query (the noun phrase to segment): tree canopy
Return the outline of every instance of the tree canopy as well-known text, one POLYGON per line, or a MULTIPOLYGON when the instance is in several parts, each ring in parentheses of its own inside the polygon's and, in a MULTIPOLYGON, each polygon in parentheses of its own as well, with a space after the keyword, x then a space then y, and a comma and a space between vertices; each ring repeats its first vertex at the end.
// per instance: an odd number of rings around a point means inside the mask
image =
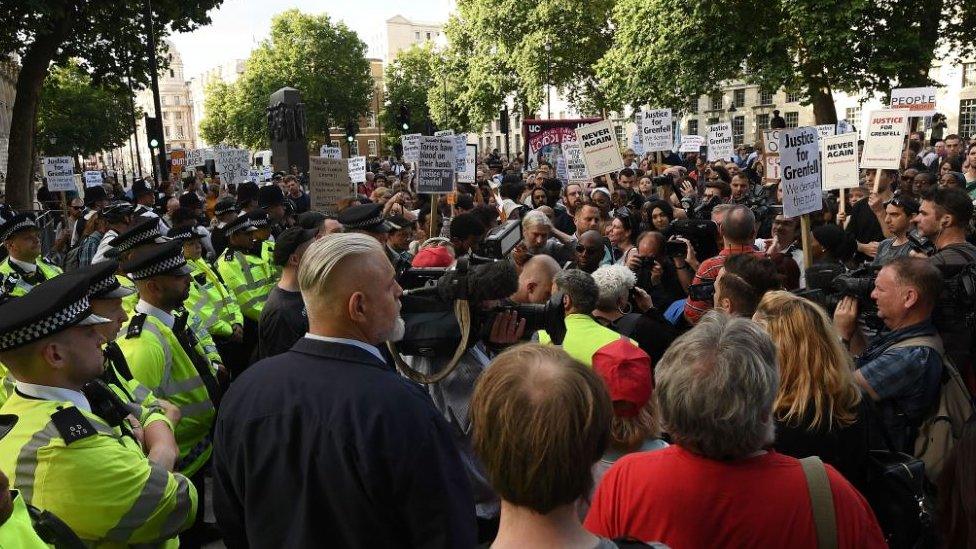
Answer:
POLYGON ((422 132, 430 113, 428 106, 428 92, 441 79, 434 73, 436 60, 432 45, 428 43, 421 45, 415 45, 398 53, 394 60, 387 65, 384 72, 384 78, 386 103, 380 115, 380 119, 389 145, 397 143, 404 132, 400 125, 400 107, 408 108, 410 116, 408 133, 422 132))

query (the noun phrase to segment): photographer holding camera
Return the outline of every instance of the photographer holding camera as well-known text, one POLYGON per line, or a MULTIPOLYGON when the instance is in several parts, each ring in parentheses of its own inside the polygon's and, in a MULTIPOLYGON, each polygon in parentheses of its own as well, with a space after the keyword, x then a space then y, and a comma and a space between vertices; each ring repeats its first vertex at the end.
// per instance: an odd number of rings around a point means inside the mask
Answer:
POLYGON ((693 250, 684 239, 667 242, 660 232, 646 231, 637 238, 637 254, 631 257, 627 265, 636 274, 636 285, 649 294, 655 304, 664 310, 672 303, 686 296, 685 290, 693 278, 694 272, 687 260, 689 254, 694 255, 693 250), (677 266, 676 261, 681 261, 681 267, 677 266))

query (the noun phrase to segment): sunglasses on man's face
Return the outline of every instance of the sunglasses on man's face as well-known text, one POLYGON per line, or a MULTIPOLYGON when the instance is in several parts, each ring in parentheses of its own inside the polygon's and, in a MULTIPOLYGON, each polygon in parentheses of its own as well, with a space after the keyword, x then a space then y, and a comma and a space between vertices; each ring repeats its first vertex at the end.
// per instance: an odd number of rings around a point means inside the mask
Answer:
POLYGON ((598 247, 588 247, 581 245, 576 245, 576 252, 582 254, 587 255, 591 254, 595 255, 601 252, 601 247, 597 246, 598 247))

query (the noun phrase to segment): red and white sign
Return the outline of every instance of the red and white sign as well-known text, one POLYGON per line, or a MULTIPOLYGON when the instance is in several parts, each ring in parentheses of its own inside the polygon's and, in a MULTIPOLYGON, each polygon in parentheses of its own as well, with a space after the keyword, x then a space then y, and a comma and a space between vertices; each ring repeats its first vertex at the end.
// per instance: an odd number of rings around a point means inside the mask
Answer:
POLYGON ((936 112, 936 87, 920 87, 918 88, 900 88, 892 90, 891 99, 891 109, 906 109, 910 111, 910 116, 915 117, 922 117, 933 116, 936 112))

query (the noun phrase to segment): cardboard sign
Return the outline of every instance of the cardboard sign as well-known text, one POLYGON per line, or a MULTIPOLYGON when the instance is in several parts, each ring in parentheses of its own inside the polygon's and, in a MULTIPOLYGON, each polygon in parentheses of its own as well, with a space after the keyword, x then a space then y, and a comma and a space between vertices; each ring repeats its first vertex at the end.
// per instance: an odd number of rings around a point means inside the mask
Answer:
POLYGON ((171 179, 176 180, 182 179, 182 175, 187 159, 187 151, 180 149, 175 149, 170 151, 169 155, 170 161, 170 167, 171 179))
POLYGON ((846 120, 840 120, 837 124, 836 134, 842 134, 851 133, 856 131, 855 127, 851 123, 846 120))
POLYGON ((781 171, 780 158, 777 153, 772 155, 766 155, 764 162, 764 183, 778 183, 781 178, 781 171))
POLYGON ((562 143, 563 157, 566 163, 567 177, 567 182, 589 182, 591 178, 588 173, 586 165, 583 159, 582 150, 578 142, 572 141, 562 143))
POLYGON ((674 138, 673 133, 671 109, 654 109, 650 110, 642 110, 639 117, 639 126, 644 152, 669 151, 672 147, 674 138))
POLYGON ((610 121, 602 121, 577 128, 575 131, 589 177, 596 177, 621 170, 624 166, 619 147, 614 130, 610 121))
POLYGON ((353 186, 349 178, 348 162, 338 159, 320 157, 309 157, 309 192, 312 209, 329 215, 336 215, 338 200, 347 196, 352 192, 353 186))
POLYGON ((348 171, 352 183, 364 183, 366 180, 366 158, 363 156, 356 156, 348 159, 348 171))
POLYGON ((227 148, 228 149, 219 149, 215 151, 214 163, 216 172, 220 175, 221 181, 226 184, 239 184, 245 181, 248 176, 250 168, 250 154, 248 150, 227 148))
POLYGON ((791 218, 822 210, 821 169, 818 133, 816 127, 804 127, 788 130, 783 130, 780 135, 779 144, 779 155, 781 167, 781 181, 783 192, 783 200, 784 214, 791 218))
POLYGON ((467 134, 465 133, 455 135, 455 173, 461 173, 466 169, 467 146, 467 134))
POLYGON ((407 163, 414 163, 419 161, 420 139, 422 135, 418 133, 416 134, 409 134, 401 136, 401 141, 403 149, 403 161, 407 163))
POLYGON ((779 129, 763 131, 764 152, 767 154, 778 154, 779 148, 779 139, 780 135, 783 130, 779 129))
POLYGON ((420 151, 418 164, 417 185, 417 193, 422 194, 447 193, 454 191, 455 165, 455 148, 453 135, 434 137, 424 136, 420 138, 420 151))
POLYGON ((713 124, 708 126, 707 139, 707 159, 709 162, 717 160, 727 160, 733 157, 734 149, 732 130, 732 125, 729 121, 723 123, 713 124))
POLYGON ((474 144, 466 144, 465 166, 463 171, 457 173, 457 181, 465 183, 476 183, 476 175, 478 151, 478 145, 474 144))
POLYGON ((900 164, 909 111, 903 110, 881 110, 871 112, 868 122, 868 128, 860 163, 861 168, 876 169, 898 169, 900 164))
POLYGON ((262 180, 265 181, 270 181, 272 178, 273 171, 271 166, 264 166, 262 172, 262 180))
POLYGON ((84 179, 86 188, 98 186, 102 184, 103 180, 101 172, 97 171, 84 171, 84 179))
POLYGON ((186 152, 185 165, 191 167, 204 166, 207 160, 215 160, 215 149, 211 148, 204 148, 200 149, 193 149, 186 152))
POLYGON ((47 187, 50 192, 64 192, 77 191, 74 175, 74 160, 70 157, 45 157, 43 160, 43 173, 45 178, 47 178, 47 187))
POLYGON ((921 117, 934 116, 936 113, 936 87, 919 87, 917 88, 901 88, 893 89, 891 93, 891 109, 896 110, 908 109, 910 112, 909 116, 916 117, 921 117))
POLYGON ((857 136, 854 132, 821 138, 820 144, 823 164, 823 190, 830 190, 858 187, 859 183, 859 177, 857 136))
POLYGON ((642 157, 645 153, 643 144, 641 141, 641 130, 639 126, 638 126, 635 132, 631 135, 630 142, 629 146, 635 153, 638 157, 642 157))
POLYGON ((440 137, 451 136, 455 135, 453 130, 440 130, 434 133, 435 138, 436 137, 440 137))
POLYGON ((568 183, 569 177, 569 173, 566 159, 565 155, 560 155, 556 160, 556 177, 564 186, 568 183))
POLYGON ((262 181, 262 174, 261 170, 255 169, 249 169, 248 174, 245 180, 249 182, 252 182, 259 185, 262 181))
POLYGON ((704 137, 696 135, 682 135, 678 151, 682 153, 700 153, 701 149, 705 141, 704 137))
POLYGON ((320 157, 332 159, 341 159, 341 148, 328 145, 324 145, 320 147, 320 157))
POLYGON ((836 134, 836 124, 822 124, 815 126, 821 138, 834 135, 836 134))

